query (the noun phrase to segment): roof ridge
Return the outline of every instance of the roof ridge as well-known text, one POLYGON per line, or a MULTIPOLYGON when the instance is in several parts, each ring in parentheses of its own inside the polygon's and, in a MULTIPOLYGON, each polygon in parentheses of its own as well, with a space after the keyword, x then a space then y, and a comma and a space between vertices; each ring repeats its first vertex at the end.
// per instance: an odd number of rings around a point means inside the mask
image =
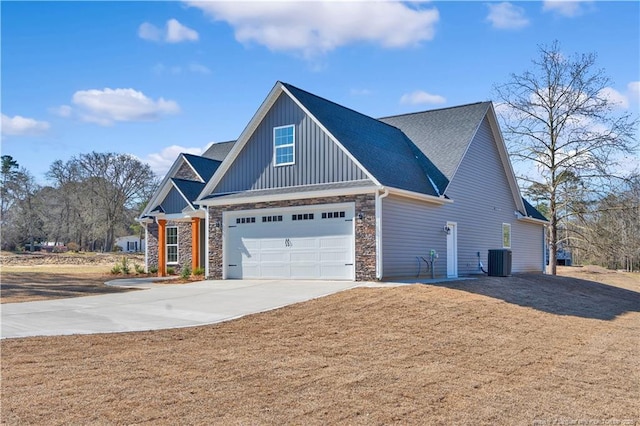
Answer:
POLYGON ((433 109, 428 110, 418 111, 408 113, 385 116, 377 118, 377 120, 381 120, 391 118, 406 116, 426 113, 440 111, 466 107, 483 104, 488 104, 492 101, 479 101, 465 104, 433 109))
POLYGON ((291 87, 295 89, 322 100, 329 103, 345 109, 361 116, 372 120, 389 127, 399 130, 397 127, 392 125, 388 123, 383 122, 378 119, 371 116, 363 113, 351 108, 340 104, 336 102, 331 100, 315 94, 288 83, 280 81, 285 87, 291 87))

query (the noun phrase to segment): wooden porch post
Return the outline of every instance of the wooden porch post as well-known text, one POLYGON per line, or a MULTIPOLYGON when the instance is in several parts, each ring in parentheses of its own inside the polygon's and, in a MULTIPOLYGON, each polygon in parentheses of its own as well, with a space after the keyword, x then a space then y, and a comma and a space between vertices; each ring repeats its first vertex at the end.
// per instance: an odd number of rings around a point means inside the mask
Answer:
POLYGON ((200 243, 199 239, 200 235, 200 218, 194 217, 191 224, 192 238, 192 248, 191 252, 192 258, 192 273, 200 266, 199 263, 200 255, 199 251, 200 243))
POLYGON ((163 277, 167 275, 166 272, 166 220, 162 219, 158 219, 158 276, 163 277))

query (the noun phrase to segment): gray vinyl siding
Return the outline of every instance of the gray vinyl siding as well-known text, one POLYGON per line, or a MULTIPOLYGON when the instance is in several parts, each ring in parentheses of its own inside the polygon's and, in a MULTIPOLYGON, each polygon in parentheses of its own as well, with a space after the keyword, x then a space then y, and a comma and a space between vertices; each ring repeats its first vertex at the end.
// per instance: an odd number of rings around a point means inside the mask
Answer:
POLYGON ((161 205, 164 210, 166 214, 181 213, 184 208, 187 207, 187 203, 184 198, 177 189, 173 187, 162 202, 161 205))
POLYGON ((267 114, 213 192, 222 193, 241 191, 359 180, 368 179, 365 174, 329 137, 313 120, 302 111, 288 95, 282 93, 267 114), (295 125, 295 164, 286 166, 273 167, 273 127, 295 125))
POLYGON ((443 229, 448 221, 457 223, 458 260, 458 274, 462 276, 481 273, 478 267, 479 260, 487 267, 488 249, 502 249, 502 223, 511 223, 511 249, 513 253, 512 272, 542 271, 542 226, 519 221, 515 214, 517 208, 512 196, 508 182, 487 118, 484 118, 446 193, 454 202, 441 206, 430 205, 419 201, 390 196, 382 200, 382 235, 383 277, 415 277, 418 270, 416 256, 427 256, 431 249, 437 250, 439 257, 434 268, 438 277, 446 276, 447 257, 446 246, 447 236, 443 229))

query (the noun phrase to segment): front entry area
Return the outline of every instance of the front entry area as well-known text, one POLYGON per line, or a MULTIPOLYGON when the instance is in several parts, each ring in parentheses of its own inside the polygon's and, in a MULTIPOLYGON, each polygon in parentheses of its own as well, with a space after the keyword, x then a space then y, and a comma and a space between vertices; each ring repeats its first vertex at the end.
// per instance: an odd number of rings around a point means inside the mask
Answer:
POLYGON ((223 261, 225 278, 260 279, 310 279, 355 280, 354 203, 320 205, 227 212, 223 213, 224 235, 224 250, 223 261))

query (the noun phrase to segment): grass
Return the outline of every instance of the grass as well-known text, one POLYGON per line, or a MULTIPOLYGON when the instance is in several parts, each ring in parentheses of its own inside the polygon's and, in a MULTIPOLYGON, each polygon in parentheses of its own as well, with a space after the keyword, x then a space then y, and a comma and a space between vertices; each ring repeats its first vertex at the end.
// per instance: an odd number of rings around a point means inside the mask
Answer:
POLYGON ((106 286, 104 282, 120 277, 109 274, 110 267, 103 265, 54 265, 12 266, 2 266, 0 273, 0 304, 74 297, 129 291, 129 289, 117 288, 106 286))
MULTIPOLYGON (((387 288, 362 288, 213 326, 139 333, 12 339, 2 341, 2 422, 8 424, 356 424, 580 424, 615 424, 636 424, 640 419, 640 356, 637 349, 640 330, 640 276, 592 272, 588 274, 592 281, 571 277, 523 276, 387 288)), ((588 272, 571 268, 568 275, 588 272)))

